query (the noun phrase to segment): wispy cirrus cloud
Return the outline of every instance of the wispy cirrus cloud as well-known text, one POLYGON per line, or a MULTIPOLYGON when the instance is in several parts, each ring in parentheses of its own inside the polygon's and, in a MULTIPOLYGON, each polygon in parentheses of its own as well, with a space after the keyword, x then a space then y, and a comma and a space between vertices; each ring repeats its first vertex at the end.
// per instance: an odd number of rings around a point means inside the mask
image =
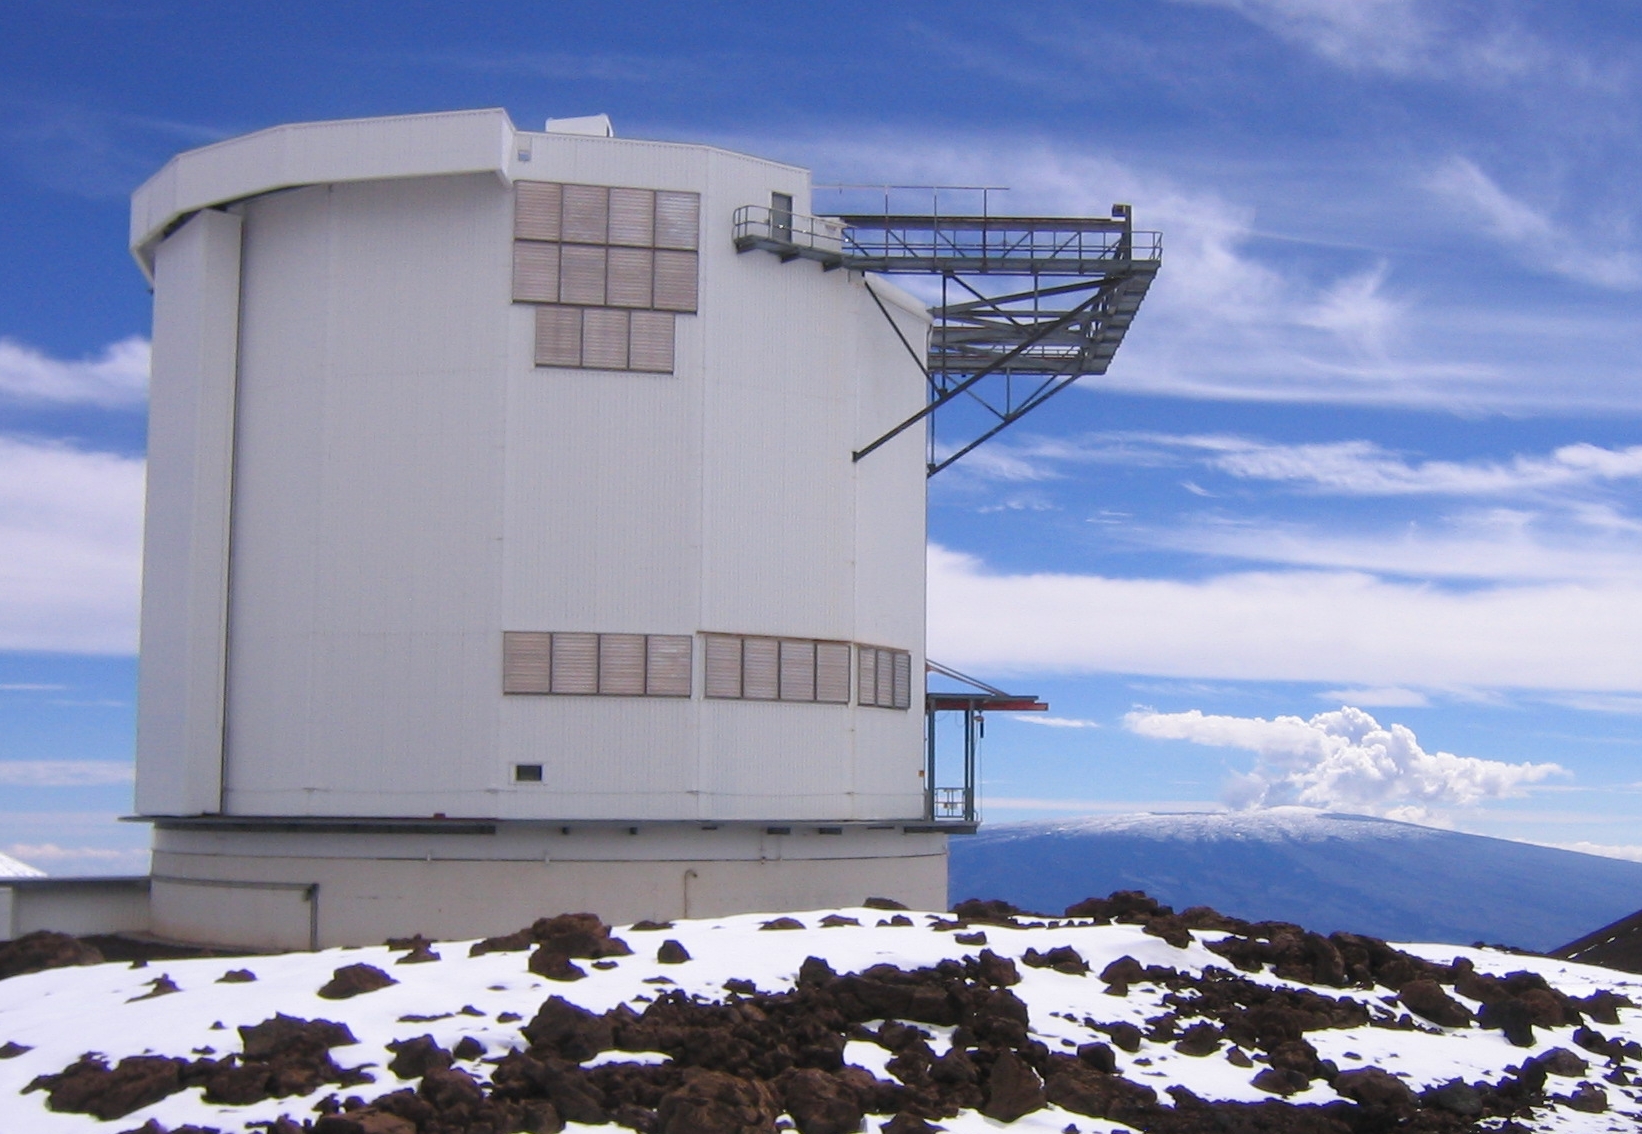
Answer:
POLYGON ((134 781, 134 766, 128 762, 99 760, 0 760, 0 785, 19 787, 82 787, 126 784, 134 781))
POLYGON ((133 336, 108 345, 97 355, 81 359, 62 360, 14 339, 0 338, 0 399, 29 404, 81 405, 107 409, 141 408, 146 401, 150 366, 150 345, 145 338, 133 336))

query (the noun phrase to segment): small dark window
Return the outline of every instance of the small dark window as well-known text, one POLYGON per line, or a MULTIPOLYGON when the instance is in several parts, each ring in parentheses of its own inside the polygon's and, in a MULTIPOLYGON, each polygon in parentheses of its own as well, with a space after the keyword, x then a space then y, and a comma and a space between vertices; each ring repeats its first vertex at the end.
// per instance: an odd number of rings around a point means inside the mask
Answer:
POLYGON ((514 781, 519 782, 543 782, 543 766, 539 764, 516 764, 514 768, 514 781))

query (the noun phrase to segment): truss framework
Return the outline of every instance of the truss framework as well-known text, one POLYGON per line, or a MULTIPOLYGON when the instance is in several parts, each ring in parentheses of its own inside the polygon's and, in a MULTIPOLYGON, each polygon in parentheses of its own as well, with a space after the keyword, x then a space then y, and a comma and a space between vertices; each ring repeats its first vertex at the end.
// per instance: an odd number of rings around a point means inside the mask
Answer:
POLYGON ((805 259, 867 273, 937 277, 941 300, 930 309, 935 322, 925 351, 901 339, 927 377, 929 398, 924 408, 853 453, 855 461, 928 418, 926 469, 932 477, 1084 376, 1105 373, 1161 264, 1161 234, 1134 230, 1129 206, 1114 204, 1111 218, 1053 218, 879 214, 809 217, 759 206, 744 206, 734 215, 737 251, 764 249, 786 260, 805 259), (935 414, 961 401, 975 409, 958 441, 944 444, 936 436, 935 414))

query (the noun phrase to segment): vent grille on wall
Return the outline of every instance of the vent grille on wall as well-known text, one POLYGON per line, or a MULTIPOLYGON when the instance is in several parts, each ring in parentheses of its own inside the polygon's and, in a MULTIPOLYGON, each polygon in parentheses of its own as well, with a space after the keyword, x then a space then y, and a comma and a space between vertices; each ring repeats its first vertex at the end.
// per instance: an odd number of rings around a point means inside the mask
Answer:
POLYGON ((534 694, 688 697, 692 694, 692 639, 690 635, 603 634, 587 632, 508 632, 503 634, 503 693, 534 694))
POLYGON ((700 195, 690 192, 528 181, 515 182, 513 301, 535 305, 535 362, 536 366, 667 373, 674 371, 674 316, 698 311, 700 195))

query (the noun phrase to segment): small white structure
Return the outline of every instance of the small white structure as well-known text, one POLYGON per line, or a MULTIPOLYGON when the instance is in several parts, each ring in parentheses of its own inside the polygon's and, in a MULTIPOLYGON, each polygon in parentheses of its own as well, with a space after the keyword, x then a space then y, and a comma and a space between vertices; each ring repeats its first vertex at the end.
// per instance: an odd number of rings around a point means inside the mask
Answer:
POLYGON ((498 110, 281 126, 178 155, 133 196, 131 246, 155 291, 136 810, 154 825, 152 931, 195 941, 295 947, 378 941, 389 934, 469 935, 511 929, 541 914, 588 908, 611 920, 854 904, 873 894, 938 908, 945 898, 946 836, 927 822, 923 763, 925 459, 916 429, 856 464, 851 452, 925 405, 925 378, 903 344, 927 339, 925 307, 877 280, 892 326, 854 272, 735 252, 731 214, 748 203, 809 212, 807 171, 706 146, 617 139, 576 119, 563 131, 521 132, 498 110))

